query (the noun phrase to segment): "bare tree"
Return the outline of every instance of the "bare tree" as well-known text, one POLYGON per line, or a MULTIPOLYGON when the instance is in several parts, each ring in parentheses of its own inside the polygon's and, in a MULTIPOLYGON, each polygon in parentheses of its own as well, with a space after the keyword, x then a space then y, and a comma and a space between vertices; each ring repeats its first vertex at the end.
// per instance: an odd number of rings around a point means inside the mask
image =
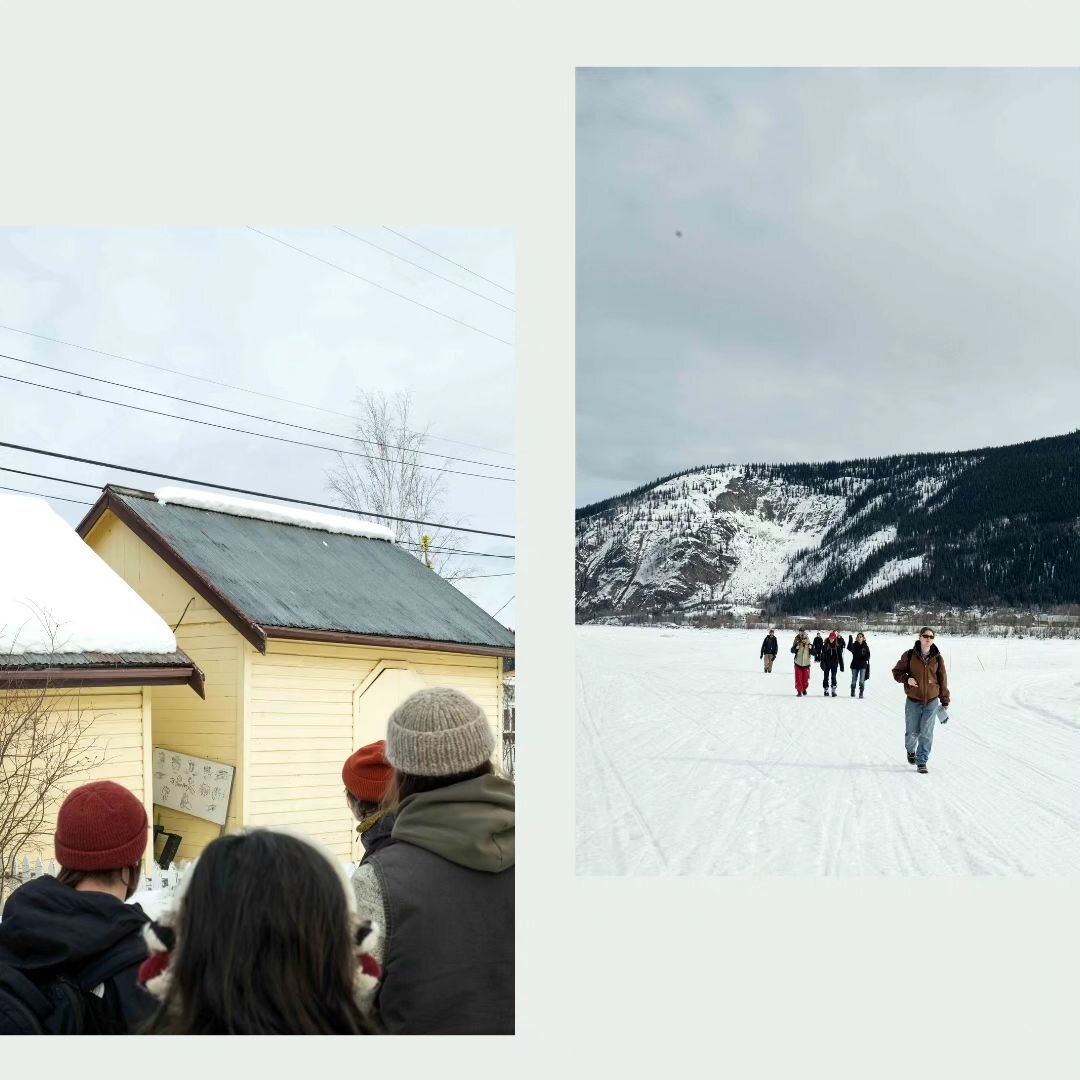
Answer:
POLYGON ((368 519, 387 525, 426 565, 451 582, 471 575, 471 568, 449 554, 446 549, 460 547, 461 535, 455 529, 466 522, 445 512, 446 461, 440 466, 425 452, 430 426, 418 427, 412 415, 412 401, 406 392, 388 396, 364 391, 353 404, 358 415, 352 436, 358 452, 368 457, 339 457, 339 464, 327 473, 327 486, 349 506, 368 519), (406 518, 444 523, 444 527, 403 523, 392 518, 406 518))
POLYGON ((14 878, 17 858, 26 849, 47 838, 44 822, 75 780, 103 763, 104 758, 88 732, 94 716, 81 710, 77 694, 59 694, 47 685, 19 685, 14 643, 0 654, 0 671, 9 674, 13 684, 0 690, 0 906, 9 877, 14 878))

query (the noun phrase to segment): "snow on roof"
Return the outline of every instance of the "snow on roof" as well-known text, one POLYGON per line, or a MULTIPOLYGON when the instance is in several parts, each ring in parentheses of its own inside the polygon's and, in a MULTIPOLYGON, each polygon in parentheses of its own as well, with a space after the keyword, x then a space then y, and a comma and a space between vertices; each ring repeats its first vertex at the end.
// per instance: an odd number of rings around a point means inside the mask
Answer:
POLYGON ((161 505, 180 505, 261 520, 289 524, 316 530, 394 542, 394 534, 389 528, 358 519, 289 507, 280 504, 263 502, 206 492, 174 487, 163 487, 155 490, 155 497, 161 505))
POLYGON ((102 652, 174 653, 177 647, 174 634, 158 614, 105 563, 43 499, 0 494, 0 654, 102 652))

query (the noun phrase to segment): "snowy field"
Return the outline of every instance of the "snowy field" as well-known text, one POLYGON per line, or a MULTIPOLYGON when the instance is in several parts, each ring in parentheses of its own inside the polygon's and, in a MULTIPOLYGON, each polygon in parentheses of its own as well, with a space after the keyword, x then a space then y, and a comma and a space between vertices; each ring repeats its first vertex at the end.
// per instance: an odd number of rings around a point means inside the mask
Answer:
POLYGON ((765 675, 757 657, 764 631, 688 630, 585 626, 577 627, 576 840, 578 874, 663 875, 1076 875, 1080 870, 1080 642, 976 638, 941 638, 952 696, 949 724, 937 725, 927 776, 905 762, 902 687, 891 678, 891 667, 915 638, 868 634, 873 659, 865 699, 850 699, 849 673, 838 674, 838 697, 823 698, 820 668, 812 667, 809 697, 796 697, 790 648, 795 631, 777 631, 780 651, 772 674, 765 675))

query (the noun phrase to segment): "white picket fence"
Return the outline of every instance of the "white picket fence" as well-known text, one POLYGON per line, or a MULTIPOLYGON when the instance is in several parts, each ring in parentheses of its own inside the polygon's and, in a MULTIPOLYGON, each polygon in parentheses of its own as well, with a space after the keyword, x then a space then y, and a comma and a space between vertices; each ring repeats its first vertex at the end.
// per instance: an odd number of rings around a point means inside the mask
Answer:
MULTIPOLYGON (((180 860, 172 863, 168 870, 164 870, 155 864, 151 864, 149 871, 144 871, 140 879, 139 892, 172 889, 181 881, 191 864, 190 860, 180 860)), ((22 884, 47 874, 56 875, 60 869, 54 859, 45 863, 39 856, 32 865, 28 857, 24 855, 21 862, 16 864, 14 877, 22 884)))

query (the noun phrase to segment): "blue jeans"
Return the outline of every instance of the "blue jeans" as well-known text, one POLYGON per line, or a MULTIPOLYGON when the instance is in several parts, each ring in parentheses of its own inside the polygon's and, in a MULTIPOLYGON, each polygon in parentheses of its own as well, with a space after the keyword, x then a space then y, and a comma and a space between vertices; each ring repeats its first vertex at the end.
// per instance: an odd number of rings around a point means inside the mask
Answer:
POLYGON ((939 698, 935 698, 925 705, 907 698, 905 704, 905 747, 908 753, 915 753, 917 765, 927 763, 933 740, 933 732, 940 703, 939 698))
POLYGON ((854 690, 857 686, 861 693, 865 680, 865 668, 851 669, 851 688, 854 690))

